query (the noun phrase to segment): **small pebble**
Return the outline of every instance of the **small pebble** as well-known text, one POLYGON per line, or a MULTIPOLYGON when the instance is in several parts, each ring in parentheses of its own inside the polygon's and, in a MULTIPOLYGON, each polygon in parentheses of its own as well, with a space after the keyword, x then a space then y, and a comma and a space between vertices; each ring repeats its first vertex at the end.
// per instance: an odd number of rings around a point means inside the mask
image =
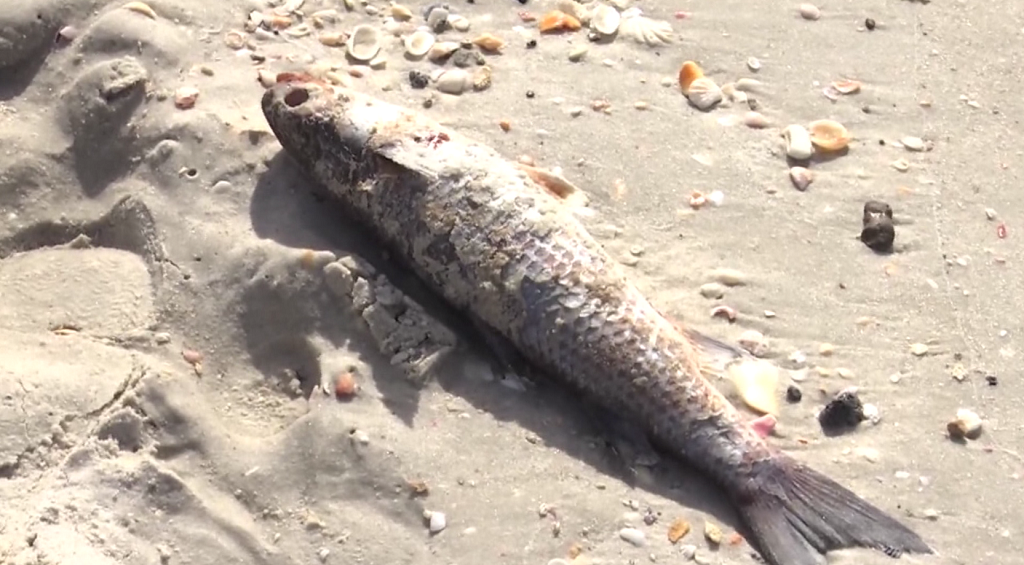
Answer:
POLYGON ((786 398, 788 402, 793 403, 799 403, 802 399, 802 391, 797 386, 793 385, 788 385, 786 392, 786 398))
POLYGON ((722 284, 715 282, 702 284, 699 290, 700 294, 705 298, 710 299, 719 299, 725 296, 725 288, 722 284))
POLYGON ((835 348, 833 344, 829 343, 822 343, 819 347, 819 354, 826 357, 833 355, 835 348))
POLYGON ((572 62, 578 62, 584 59, 588 52, 588 46, 582 45, 574 48, 569 52, 568 59, 572 62))
POLYGON ((855 427, 865 419, 862 403, 857 394, 856 389, 851 388, 842 391, 832 400, 828 403, 818 416, 819 423, 824 430, 832 431, 855 427))
POLYGON ((318 550, 317 555, 321 562, 326 562, 328 557, 331 551, 327 548, 322 547, 318 550))
POLYGON ((408 79, 413 89, 424 89, 429 83, 429 76, 421 71, 411 70, 408 74, 408 79))
POLYGON ((868 247, 877 252, 891 252, 895 237, 895 230, 892 219, 892 209, 887 203, 879 201, 869 201, 864 204, 862 222, 863 226, 860 237, 861 241, 868 247))
POLYGON ((696 557, 697 547, 694 545, 684 545, 680 547, 680 554, 683 560, 687 561, 692 560, 696 557))
POLYGON ((821 15, 820 9, 814 5, 809 3, 804 3, 799 6, 799 12, 802 18, 806 20, 814 21, 819 19, 821 15))
POLYGON ((637 547, 642 547, 646 545, 646 537, 643 531, 633 528, 623 528, 618 532, 621 539, 637 547))
POLYGON ((923 343, 914 343, 909 346, 909 350, 911 354, 917 357, 921 357, 927 355, 929 351, 929 346, 923 343))

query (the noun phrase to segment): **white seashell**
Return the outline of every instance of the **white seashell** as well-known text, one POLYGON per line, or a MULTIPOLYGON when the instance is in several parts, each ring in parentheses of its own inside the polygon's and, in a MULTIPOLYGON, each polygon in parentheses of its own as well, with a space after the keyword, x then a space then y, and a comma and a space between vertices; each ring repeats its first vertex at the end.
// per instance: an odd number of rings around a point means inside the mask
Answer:
POLYGON ((450 69, 439 75, 436 81, 436 87, 438 91, 448 94, 454 95, 458 95, 462 93, 468 88, 471 83, 471 79, 469 73, 461 69, 450 69))
POLYGON ((437 63, 442 63, 456 51, 460 48, 460 44, 456 42, 447 42, 435 42, 426 55, 430 61, 437 63))
POLYGON ((429 516, 427 517, 429 525, 429 531, 434 534, 436 534, 444 530, 447 526, 445 513, 437 511, 433 511, 429 512, 429 516))
POLYGON ((591 14, 589 5, 583 4, 574 0, 559 0, 557 4, 556 9, 575 18, 583 24, 588 24, 590 20, 591 14))
POLYGON ((958 409, 955 419, 947 425, 948 434, 955 439, 976 439, 981 436, 982 430, 983 422, 979 415, 968 409, 958 409))
POLYGON ((374 58, 380 50, 381 46, 379 32, 375 27, 367 25, 360 25, 355 27, 347 43, 347 49, 349 56, 358 61, 368 61, 374 58))
POLYGON ((736 90, 744 92, 757 92, 763 84, 762 82, 751 78, 741 78, 735 82, 735 86, 736 90))
POLYGON ((449 15, 448 20, 448 25, 453 29, 457 31, 464 32, 470 30, 470 21, 463 16, 459 15, 449 15))
POLYGON ((747 67, 753 72, 758 72, 762 67, 761 61, 755 57, 749 57, 746 63, 747 67))
POLYGON ((619 533, 620 538, 634 546, 639 547, 646 546, 647 543, 645 533, 639 529, 626 527, 628 528, 622 528, 619 533))
POLYGON ((813 172, 808 169, 803 167, 792 167, 789 171, 789 176, 791 181, 796 189, 804 192, 814 180, 813 172))
POLYGON ((412 57, 418 58, 427 54, 433 46, 435 42, 435 37, 429 32, 422 29, 411 34, 405 38, 405 49, 407 54, 412 57))
POLYGON ((813 154, 813 147, 810 134, 808 130, 802 126, 794 124, 786 127, 782 133, 786 146, 786 155, 791 159, 799 161, 810 159, 813 154))
POLYGON ((762 129, 768 127, 770 124, 769 120, 761 113, 754 111, 748 111, 743 118, 743 123, 748 127, 755 129, 762 129))
POLYGON ((700 110, 705 111, 711 109, 723 100, 723 93, 720 87, 711 79, 707 77, 702 77, 693 81, 686 96, 692 105, 700 110))
POLYGON ((619 35, 631 38, 635 41, 650 46, 657 46, 672 43, 673 29, 669 22, 661 20, 655 20, 639 15, 632 15, 627 17, 628 12, 622 16, 619 26, 619 35))
POLYGON ((619 11, 611 6, 604 4, 599 4, 593 10, 591 15, 590 28, 603 35, 608 36, 615 35, 619 28, 621 17, 619 11))
POLYGON ((900 142, 907 150, 916 152, 920 152, 926 150, 926 145, 924 141, 918 137, 908 136, 901 139, 900 142))

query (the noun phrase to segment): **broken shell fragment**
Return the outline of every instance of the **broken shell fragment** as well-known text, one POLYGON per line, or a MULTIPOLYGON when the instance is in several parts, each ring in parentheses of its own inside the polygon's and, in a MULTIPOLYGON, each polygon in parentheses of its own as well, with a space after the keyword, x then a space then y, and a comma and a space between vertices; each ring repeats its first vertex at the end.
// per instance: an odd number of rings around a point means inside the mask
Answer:
POLYGON ((434 35, 427 31, 423 30, 419 30, 406 37, 404 42, 406 53, 410 56, 416 58, 422 57, 428 53, 434 45, 435 41, 434 35))
POLYGON ((343 32, 334 31, 336 32, 323 32, 318 34, 317 38, 320 43, 326 46, 333 47, 340 47, 345 46, 349 37, 343 32))
POLYGON ((151 19, 156 20, 158 17, 155 11, 146 3, 139 1, 127 2, 123 7, 125 9, 145 16, 151 19))
POLYGON ((542 33, 569 31, 578 31, 581 27, 580 20, 573 16, 559 10, 554 10, 544 15, 541 19, 539 25, 539 30, 542 33))
POLYGON ((859 92, 861 88, 861 83, 854 80, 843 80, 839 81, 831 82, 831 88, 840 94, 847 95, 859 92))
POLYGON ((759 112, 753 111, 749 111, 744 114, 743 121, 744 125, 753 129, 762 129, 768 127, 770 123, 769 119, 759 112))
POLYGON ((616 34, 620 25, 621 17, 620 12, 611 6, 604 4, 600 4, 594 8, 591 17, 590 28, 605 36, 611 36, 616 34))
POLYGON ((174 103, 176 108, 184 110, 193 108, 200 93, 196 87, 186 86, 176 90, 174 97, 174 103))
POLYGON ((406 21, 411 19, 413 15, 412 11, 407 7, 403 5, 399 4, 392 4, 390 11, 391 17, 398 21, 406 21))
POLYGON ((850 139, 850 135, 845 127, 836 121, 824 119, 825 120, 816 120, 809 125, 809 131, 812 144, 820 150, 828 152, 833 152, 840 151, 848 147, 850 139))
POLYGON ((457 31, 464 32, 469 30, 470 26, 470 21, 463 16, 457 15, 449 15, 448 20, 448 25, 452 28, 457 31))
POLYGON ((347 42, 347 49, 349 56, 358 61, 364 62, 369 61, 375 57, 381 48, 380 38, 378 30, 374 27, 363 24, 355 27, 347 42))
POLYGON ((728 370, 729 376, 745 404, 752 409, 762 414, 778 414, 778 405, 776 397, 776 390, 779 378, 778 370, 772 363, 762 360, 750 360, 730 365, 728 370))
POLYGON ((721 89, 712 79, 706 77, 702 77, 693 81, 689 86, 689 90, 687 97, 691 104, 700 110, 705 111, 711 109, 723 100, 723 93, 721 89))
POLYGON ((791 159, 799 161, 810 159, 813 153, 813 146, 810 132, 802 126, 793 124, 788 126, 783 130, 782 135, 785 141, 786 155, 791 159))
POLYGON ((805 191, 814 180, 813 172, 805 167, 792 167, 789 171, 789 176, 792 183, 797 190, 805 191))
POLYGON ((488 52, 499 52, 507 43, 501 38, 489 33, 485 33, 472 40, 472 43, 481 49, 488 52))

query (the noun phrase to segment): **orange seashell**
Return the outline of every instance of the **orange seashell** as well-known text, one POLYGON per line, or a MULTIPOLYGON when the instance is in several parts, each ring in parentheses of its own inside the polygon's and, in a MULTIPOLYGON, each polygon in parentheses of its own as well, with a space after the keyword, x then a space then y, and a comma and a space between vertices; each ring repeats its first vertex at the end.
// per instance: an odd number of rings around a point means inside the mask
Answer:
POLYGON ((683 62, 683 64, 679 72, 678 80, 681 88, 684 94, 688 94, 691 84, 696 80, 704 77, 704 73, 697 63, 690 61, 683 62))
POLYGON ((338 399, 345 399, 350 398, 358 392, 359 388, 355 380, 354 375, 350 372, 345 372, 338 375, 335 385, 335 394, 338 399))
POLYGON ((815 121, 810 124, 808 129, 811 137, 811 141, 815 146, 823 151, 831 152, 840 151, 844 149, 848 146, 851 139, 850 135, 845 127, 836 121, 824 119, 815 121))
POLYGON ((861 90, 861 84, 859 81, 851 80, 843 80, 839 81, 831 82, 831 88, 837 92, 846 95, 855 93, 861 90))
POLYGON ((539 24, 539 30, 543 33, 547 32, 576 31, 581 28, 581 24, 579 20, 574 17, 559 10, 555 10, 544 15, 539 24))
POLYGON ((489 33, 485 33, 472 40, 472 43, 481 49, 488 52, 498 52, 504 48, 507 43, 501 38, 489 33))

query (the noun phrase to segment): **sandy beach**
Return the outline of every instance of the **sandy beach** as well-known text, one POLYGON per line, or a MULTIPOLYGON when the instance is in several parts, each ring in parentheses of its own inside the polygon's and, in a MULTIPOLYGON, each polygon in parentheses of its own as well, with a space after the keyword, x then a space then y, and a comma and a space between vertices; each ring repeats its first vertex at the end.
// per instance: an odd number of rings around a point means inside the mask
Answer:
MULTIPOLYGON (((777 423, 770 441, 901 519, 934 546, 937 555, 904 555, 902 563, 1015 565, 1024 551, 1024 449, 1019 349, 1024 331, 1020 218, 1024 217, 1019 86, 1024 4, 1003 0, 982 5, 954 0, 822 0, 813 7, 794 2, 620 0, 603 5, 609 21, 588 19, 596 6, 544 0, 409 2, 314 0, 149 1, 19 0, 0 13, 0 564, 495 564, 758 563, 728 503, 707 480, 668 458, 632 473, 567 390, 502 379, 474 333, 313 188, 275 139, 260 109, 261 95, 279 72, 306 73, 418 111, 497 149, 505 157, 559 172, 590 199, 585 224, 662 312, 711 336, 732 343, 755 336, 782 377, 774 389, 777 423), (845 127, 844 148, 793 161, 782 131, 823 120, 845 127), (816 415, 838 392, 851 387, 878 415, 839 435, 825 434, 816 415), (863 208, 869 200, 889 204, 896 236, 890 252, 874 252, 861 239, 863 208), (691 60, 719 90, 721 102, 702 111, 681 92, 680 69, 691 60), (947 427, 965 410, 981 418, 980 438, 954 442, 947 427), (582 20, 542 34, 557 9, 582 20), (705 524, 722 529, 722 544, 708 542, 705 524), (685 520, 691 531, 675 543, 668 538, 685 520)), ((837 564, 896 563, 880 552, 850 549, 828 555, 837 564)), ((721 389, 742 406, 736 386, 721 379, 721 389)))

